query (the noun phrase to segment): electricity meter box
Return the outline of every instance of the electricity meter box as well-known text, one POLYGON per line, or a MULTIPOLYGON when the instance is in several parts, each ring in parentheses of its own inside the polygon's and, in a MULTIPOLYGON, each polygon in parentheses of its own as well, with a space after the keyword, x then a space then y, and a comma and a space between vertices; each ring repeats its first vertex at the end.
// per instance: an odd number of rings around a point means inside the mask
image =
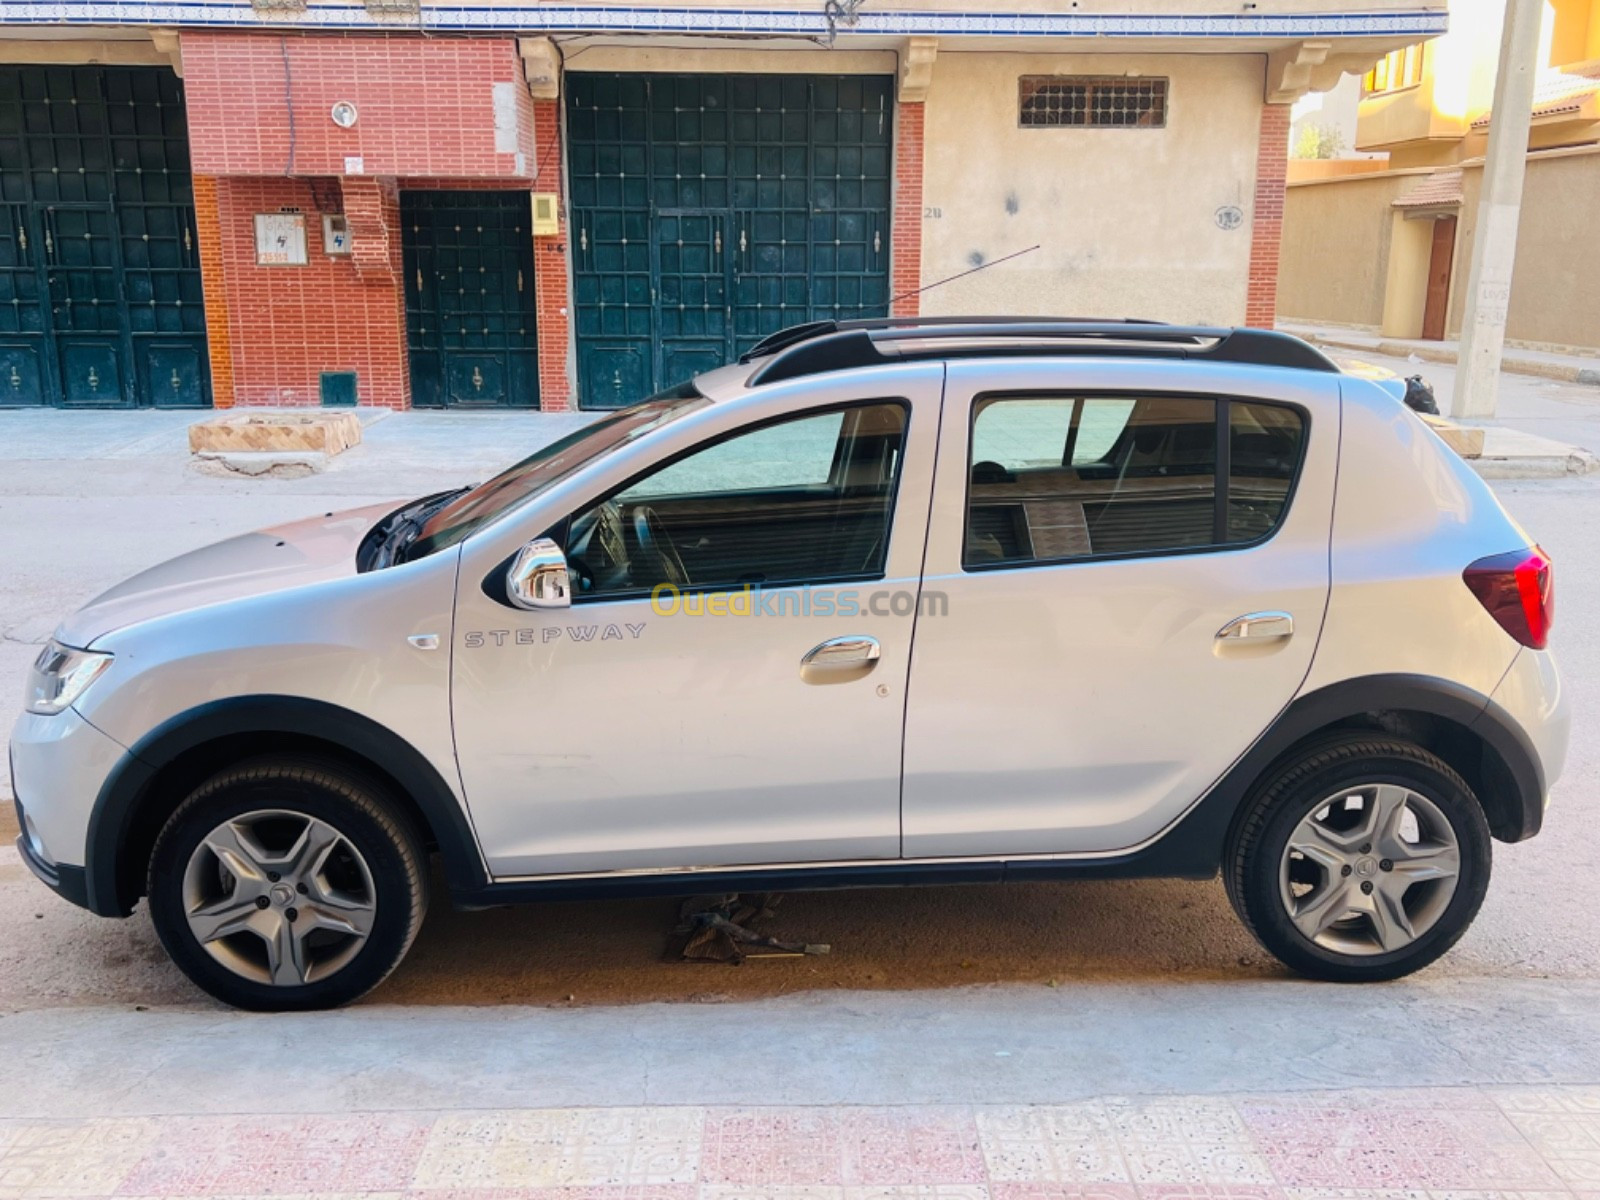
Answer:
POLYGON ((532 197, 533 211, 533 232, 535 236, 552 236, 559 233, 558 202, 556 193, 534 193, 532 197))
POLYGON ((349 256, 351 243, 347 218, 342 214, 324 214, 322 219, 323 227, 324 253, 329 256, 349 256))

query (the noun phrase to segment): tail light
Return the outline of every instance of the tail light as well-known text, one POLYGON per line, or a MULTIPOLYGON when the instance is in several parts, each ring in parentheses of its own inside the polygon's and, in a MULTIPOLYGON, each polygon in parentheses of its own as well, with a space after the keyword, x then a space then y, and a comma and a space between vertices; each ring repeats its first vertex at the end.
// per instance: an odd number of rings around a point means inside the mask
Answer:
POLYGON ((1493 617, 1516 641, 1529 648, 1542 649, 1547 645, 1554 610, 1553 565, 1550 559, 1538 546, 1527 549, 1483 558, 1469 565, 1463 573, 1464 582, 1493 617))

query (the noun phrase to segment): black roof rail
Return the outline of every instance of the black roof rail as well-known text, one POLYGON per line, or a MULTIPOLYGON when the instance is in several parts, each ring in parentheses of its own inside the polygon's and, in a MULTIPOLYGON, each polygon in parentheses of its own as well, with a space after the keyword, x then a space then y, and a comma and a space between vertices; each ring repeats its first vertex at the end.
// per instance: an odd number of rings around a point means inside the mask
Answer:
POLYGON ((796 343, 829 333, 836 332, 840 322, 828 319, 786 327, 764 338, 738 358, 740 363, 747 363, 758 357, 769 355, 796 343))
POLYGON ((1176 357, 1337 373, 1340 369, 1316 348, 1291 335, 1269 330, 1200 326, 1178 326, 1136 321, 1095 322, 1058 318, 902 318, 864 321, 816 322, 772 335, 741 361, 768 356, 748 380, 748 387, 837 370, 922 358, 1052 354, 1113 355, 1128 357, 1176 357))
POLYGON ((1010 326, 1042 321, 1069 324, 1102 324, 1157 325, 1161 322, 1135 318, 986 316, 971 316, 826 319, 786 327, 766 337, 740 356, 740 363, 747 363, 803 341, 830 333, 851 330, 873 331, 961 325, 981 325, 1010 326))

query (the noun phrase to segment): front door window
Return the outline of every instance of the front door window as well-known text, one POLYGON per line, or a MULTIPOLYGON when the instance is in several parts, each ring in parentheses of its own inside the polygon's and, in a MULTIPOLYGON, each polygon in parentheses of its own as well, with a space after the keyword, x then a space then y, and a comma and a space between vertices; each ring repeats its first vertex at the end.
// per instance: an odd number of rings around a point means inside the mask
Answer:
POLYGON ((713 442, 632 481, 572 518, 564 539, 578 602, 646 595, 665 584, 678 591, 755 589, 879 578, 883 573, 896 484, 906 429, 906 410, 902 404, 887 402, 836 409, 765 425, 713 442))

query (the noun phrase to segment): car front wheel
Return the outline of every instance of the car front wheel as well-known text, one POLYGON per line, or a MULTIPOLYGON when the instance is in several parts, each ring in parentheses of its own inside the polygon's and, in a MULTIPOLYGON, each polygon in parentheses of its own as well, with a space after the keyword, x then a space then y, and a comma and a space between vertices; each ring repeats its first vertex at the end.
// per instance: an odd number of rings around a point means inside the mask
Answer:
POLYGON ((1449 950, 1468 928, 1483 900, 1491 870, 1490 834, 1482 808, 1466 782, 1441 759, 1415 744, 1383 735, 1350 734, 1314 747, 1276 772, 1240 821, 1225 870, 1226 888, 1237 912, 1264 947, 1291 968, 1314 978, 1349 982, 1395 979, 1424 967, 1449 950))
POLYGON ((257 760, 231 768, 209 779, 181 804, 161 831, 152 855, 148 887, 152 918, 163 945, 180 968, 206 992, 236 1007, 261 1010, 300 1010, 332 1007, 353 1000, 375 987, 398 965, 420 926, 427 902, 423 861, 415 836, 378 785, 330 763, 288 757, 257 760))

